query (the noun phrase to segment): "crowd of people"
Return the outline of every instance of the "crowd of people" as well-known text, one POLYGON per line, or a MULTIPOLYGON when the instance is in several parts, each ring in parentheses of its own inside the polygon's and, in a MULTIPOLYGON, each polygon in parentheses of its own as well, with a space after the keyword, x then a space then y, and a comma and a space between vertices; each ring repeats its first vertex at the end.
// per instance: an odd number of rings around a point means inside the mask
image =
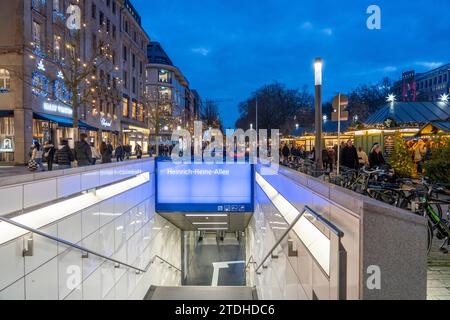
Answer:
MULTIPOLYGON (((339 153, 340 155, 340 162, 341 166, 353 169, 358 169, 362 167, 368 166, 373 168, 382 166, 386 164, 386 162, 381 149, 381 145, 377 143, 374 144, 369 154, 366 153, 362 147, 356 148, 351 140, 346 141, 348 142, 343 142, 340 147, 340 152, 338 152, 338 146, 330 147, 322 150, 322 160, 324 169, 329 170, 331 173, 337 165, 337 159, 339 153)), ((284 163, 291 161, 297 162, 308 159, 314 162, 316 158, 314 146, 310 152, 307 152, 304 146, 297 147, 296 145, 290 146, 288 144, 284 144, 280 149, 280 158, 283 164, 284 163)))
POLYGON ((47 163, 47 171, 53 171, 56 163, 58 169, 70 169, 76 160, 77 167, 83 167, 95 165, 100 162, 103 164, 112 162, 114 158, 119 162, 130 159, 133 152, 137 159, 143 158, 143 148, 137 143, 133 150, 132 146, 119 144, 114 148, 110 141, 103 141, 98 148, 92 143, 87 142, 88 136, 83 133, 75 144, 73 149, 70 148, 68 140, 62 140, 60 147, 56 146, 50 141, 45 142, 43 146, 37 141, 34 142, 30 151, 30 160, 28 164, 29 171, 46 171, 44 164, 47 163))

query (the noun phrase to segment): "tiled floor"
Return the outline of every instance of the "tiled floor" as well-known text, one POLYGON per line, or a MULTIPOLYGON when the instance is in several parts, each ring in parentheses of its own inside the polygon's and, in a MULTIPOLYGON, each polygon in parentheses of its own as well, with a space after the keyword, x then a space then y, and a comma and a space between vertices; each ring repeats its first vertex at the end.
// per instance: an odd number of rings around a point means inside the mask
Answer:
MULTIPOLYGON (((214 270, 213 263, 218 262, 240 261, 245 260, 245 247, 244 242, 239 243, 235 238, 228 237, 222 242, 217 243, 214 235, 204 239, 196 249, 194 258, 188 270, 187 278, 183 284, 187 286, 211 286, 214 270)), ((218 281, 218 286, 246 286, 244 268, 244 264, 230 264, 228 268, 220 269, 218 281)))
POLYGON ((450 300, 450 255, 445 255, 439 251, 439 246, 443 242, 435 239, 433 248, 429 258, 428 277, 428 300, 450 300))

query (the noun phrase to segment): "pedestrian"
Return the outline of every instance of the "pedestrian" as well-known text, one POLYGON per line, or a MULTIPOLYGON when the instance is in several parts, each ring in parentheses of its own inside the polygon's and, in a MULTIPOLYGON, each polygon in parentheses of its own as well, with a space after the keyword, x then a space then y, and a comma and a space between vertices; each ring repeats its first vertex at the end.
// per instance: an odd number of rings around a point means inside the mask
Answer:
POLYGON ((322 160, 323 166, 325 170, 328 169, 329 159, 328 152, 325 148, 322 152, 322 160))
POLYGON ((424 158, 427 152, 424 141, 420 139, 417 143, 415 148, 414 159, 415 164, 417 168, 417 173, 421 173, 420 174, 423 172, 423 168, 424 158))
POLYGON ((43 157, 44 153, 42 148, 38 141, 34 141, 34 147, 32 151, 32 154, 29 166, 30 170, 34 171, 35 170, 39 169, 41 171, 45 171, 45 169, 43 165, 43 157))
POLYGON ((112 157, 114 149, 113 148, 110 142, 107 143, 103 141, 100 147, 101 158, 102 160, 102 164, 109 163, 113 162, 112 161, 112 157))
POLYGON ((138 144, 137 143, 135 147, 135 151, 137 158, 138 159, 142 159, 143 154, 142 147, 138 144))
POLYGON ((341 165, 348 168, 353 169, 358 169, 359 164, 357 151, 355 147, 353 146, 353 142, 350 140, 348 140, 346 145, 345 146, 342 151, 342 160, 341 165))
POLYGON ((68 147, 68 142, 67 140, 63 140, 61 144, 61 148, 60 149, 56 151, 55 157, 55 161, 58 165, 58 169, 67 169, 71 168, 71 164, 75 159, 73 154, 69 146, 68 147))
POLYGON ((123 162, 124 160, 124 150, 123 146, 119 143, 115 151, 115 155, 117 163, 118 162, 123 162))
POLYGON ((77 162, 78 167, 82 167, 91 165, 92 161, 92 154, 91 147, 87 141, 86 142, 87 136, 84 132, 80 136, 80 141, 76 142, 74 150, 74 155, 75 159, 77 162))
POLYGON ((380 167, 386 164, 385 160, 381 151, 381 147, 379 143, 375 143, 373 146, 371 151, 369 155, 369 163, 371 168, 375 168, 380 167))
POLYGON ((282 149, 283 163, 287 163, 290 155, 290 150, 287 144, 286 143, 282 149))
POLYGON ((91 163, 92 165, 96 165, 96 162, 102 158, 102 156, 99 151, 95 148, 95 144, 93 143, 91 143, 91 147, 92 161, 91 163))
POLYGON ((44 149, 44 158, 46 159, 47 163, 48 171, 52 171, 53 169, 54 158, 56 150, 56 149, 52 142, 51 141, 47 141, 45 144, 44 149))
POLYGON ((333 172, 334 166, 336 159, 336 155, 333 147, 330 147, 328 150, 328 157, 329 161, 328 162, 330 170, 330 172, 333 172))
POLYGON ((362 147, 359 147, 358 150, 358 157, 359 165, 360 167, 364 167, 368 165, 369 163, 368 155, 365 152, 362 147))

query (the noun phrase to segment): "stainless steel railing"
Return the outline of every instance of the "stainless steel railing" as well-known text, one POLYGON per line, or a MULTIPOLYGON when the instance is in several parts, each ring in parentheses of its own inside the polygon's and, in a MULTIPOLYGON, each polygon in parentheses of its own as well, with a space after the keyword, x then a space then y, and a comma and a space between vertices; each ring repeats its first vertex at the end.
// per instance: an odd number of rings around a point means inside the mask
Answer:
MULTIPOLYGON (((130 265, 121 261, 117 260, 94 251, 66 240, 50 235, 38 230, 22 224, 10 219, 0 216, 0 221, 13 225, 16 227, 20 228, 54 241, 65 245, 72 248, 79 250, 83 254, 83 258, 88 258, 89 254, 93 255, 111 262, 115 264, 116 268, 120 268, 122 266, 136 271, 136 273, 146 273, 150 267, 157 259, 166 264, 171 268, 174 268, 177 272, 182 272, 182 270, 158 255, 155 255, 146 266, 144 269, 130 265)), ((24 256, 28 256, 32 255, 32 250, 28 249, 24 249, 23 254, 24 256)))

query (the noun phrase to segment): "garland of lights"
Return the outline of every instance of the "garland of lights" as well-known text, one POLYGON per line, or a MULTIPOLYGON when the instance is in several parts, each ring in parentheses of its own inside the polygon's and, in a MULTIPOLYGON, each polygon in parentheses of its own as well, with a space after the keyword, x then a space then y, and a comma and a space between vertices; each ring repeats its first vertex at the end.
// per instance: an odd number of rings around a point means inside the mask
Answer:
POLYGON ((36 71, 32 71, 32 84, 33 88, 32 89, 32 93, 40 97, 48 97, 48 87, 49 81, 47 77, 41 73, 36 71))
POLYGON ((58 99, 64 101, 71 99, 67 89, 65 84, 64 81, 56 79, 53 83, 53 88, 54 96, 58 99))

